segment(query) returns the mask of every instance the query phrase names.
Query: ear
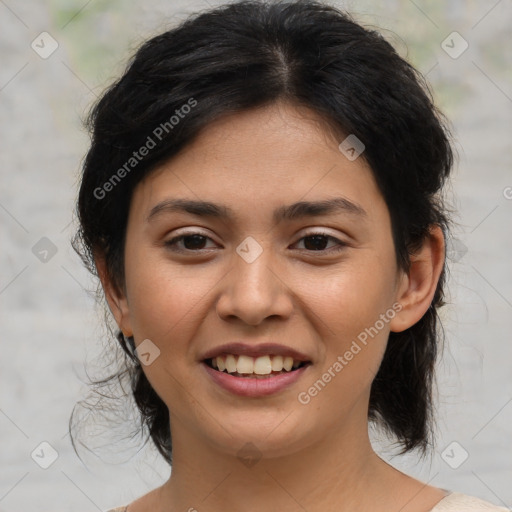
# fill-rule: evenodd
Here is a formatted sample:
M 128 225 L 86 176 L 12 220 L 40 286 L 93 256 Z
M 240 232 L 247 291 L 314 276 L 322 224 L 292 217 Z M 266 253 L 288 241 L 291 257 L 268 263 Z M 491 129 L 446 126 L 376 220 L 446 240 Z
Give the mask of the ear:
M 128 302 L 124 293 L 113 283 L 108 274 L 105 259 L 101 256 L 95 256 L 95 264 L 105 295 L 108 304 L 118 326 L 125 336 L 128 337 L 133 335 L 130 319 Z
M 390 331 L 395 332 L 401 332 L 416 324 L 423 316 L 431 305 L 444 264 L 445 256 L 445 241 L 441 226 L 435 225 L 430 230 L 422 245 L 410 258 L 411 262 L 409 272 L 402 274 L 397 290 L 396 301 L 401 304 L 402 308 L 396 315 L 390 323 Z

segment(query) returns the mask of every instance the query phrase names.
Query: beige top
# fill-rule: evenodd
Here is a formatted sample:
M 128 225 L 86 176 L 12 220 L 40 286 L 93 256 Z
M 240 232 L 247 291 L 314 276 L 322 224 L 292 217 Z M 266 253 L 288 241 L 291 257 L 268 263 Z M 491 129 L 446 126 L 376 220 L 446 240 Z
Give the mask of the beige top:
M 510 509 L 492 504 L 479 498 L 461 493 L 456 492 L 452 492 L 441 500 L 430 512 L 510 512 Z M 127 512 L 127 506 L 120 507 L 108 510 L 107 512 Z
M 452 492 L 440 501 L 430 512 L 510 512 L 510 509 L 492 504 L 479 498 L 461 493 L 456 492 Z

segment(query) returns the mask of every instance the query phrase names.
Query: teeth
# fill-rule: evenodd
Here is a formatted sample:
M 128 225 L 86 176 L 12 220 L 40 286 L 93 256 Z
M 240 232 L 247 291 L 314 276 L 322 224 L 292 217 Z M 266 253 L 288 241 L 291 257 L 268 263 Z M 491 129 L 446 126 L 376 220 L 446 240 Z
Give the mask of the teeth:
M 226 356 L 225 363 L 226 369 L 228 373 L 235 373 L 237 370 L 237 362 L 236 357 L 230 354 Z
M 219 371 L 223 371 L 227 368 L 226 367 L 224 360 L 220 357 L 216 358 L 215 359 L 216 363 Z
M 283 368 L 283 357 L 278 355 L 279 356 L 273 356 L 271 359 L 272 370 L 275 371 L 281 371 Z
M 283 366 L 286 371 L 290 371 L 292 369 L 293 363 L 293 358 L 288 356 L 289 357 L 285 357 L 283 362 Z
M 256 358 L 244 355 L 237 356 L 229 354 L 226 356 L 219 356 L 212 359 L 212 366 L 220 371 L 226 371 L 230 373 L 264 375 L 268 375 L 273 372 L 290 371 L 299 367 L 301 361 L 294 361 L 291 356 L 284 357 L 277 355 L 267 355 Z
M 254 360 L 254 364 L 253 373 L 260 375 L 266 375 L 272 373 L 272 365 L 271 361 L 270 356 L 261 356 Z
M 242 355 L 240 356 L 239 356 L 236 368 L 237 372 L 243 374 L 249 374 L 254 373 L 254 361 L 252 357 L 244 356 L 246 355 Z

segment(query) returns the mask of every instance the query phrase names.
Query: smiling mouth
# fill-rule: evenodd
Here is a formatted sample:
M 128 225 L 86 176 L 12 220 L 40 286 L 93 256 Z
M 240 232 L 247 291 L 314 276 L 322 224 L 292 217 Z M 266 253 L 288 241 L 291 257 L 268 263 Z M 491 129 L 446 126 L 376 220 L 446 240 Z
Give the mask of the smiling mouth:
M 291 358 L 283 358 L 280 356 L 264 356 L 256 359 L 246 356 L 238 356 L 228 355 L 203 360 L 203 363 L 219 373 L 224 373 L 236 377 L 258 379 L 268 379 L 279 375 L 292 373 L 301 368 L 313 364 L 309 361 L 295 361 Z

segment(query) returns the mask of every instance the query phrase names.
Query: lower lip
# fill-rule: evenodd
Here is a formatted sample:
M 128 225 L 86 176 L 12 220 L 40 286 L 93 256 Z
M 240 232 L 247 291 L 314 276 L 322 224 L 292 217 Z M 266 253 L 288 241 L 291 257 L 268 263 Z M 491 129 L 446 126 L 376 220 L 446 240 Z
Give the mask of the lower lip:
M 227 391 L 240 396 L 251 397 L 256 397 L 267 396 L 278 392 L 294 384 L 304 373 L 311 364 L 302 367 L 296 370 L 266 378 L 237 377 L 214 369 L 209 366 L 203 361 L 201 364 L 216 383 Z

